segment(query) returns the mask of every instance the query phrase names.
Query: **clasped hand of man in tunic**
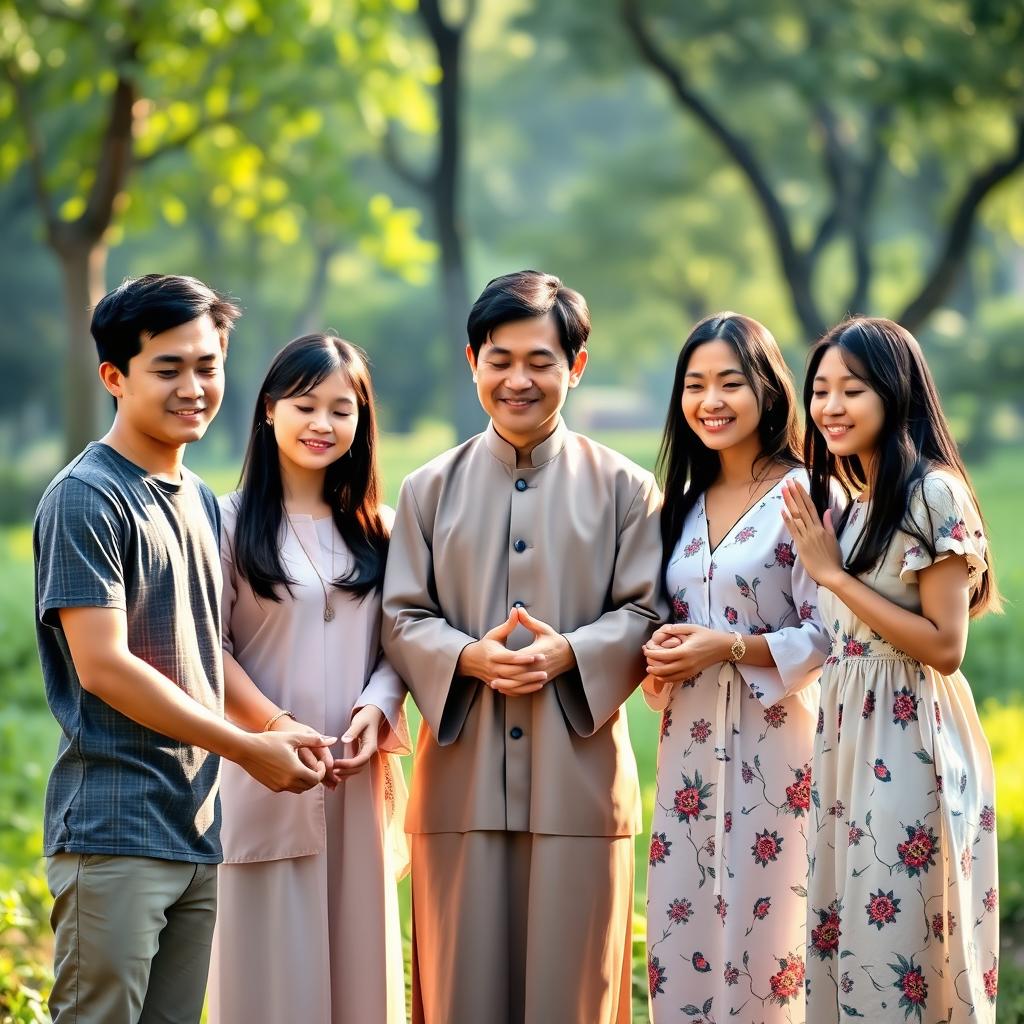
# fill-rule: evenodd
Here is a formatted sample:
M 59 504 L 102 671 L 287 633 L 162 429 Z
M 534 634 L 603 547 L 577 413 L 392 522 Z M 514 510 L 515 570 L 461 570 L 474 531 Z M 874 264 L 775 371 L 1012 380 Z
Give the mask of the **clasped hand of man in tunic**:
M 567 639 L 546 623 L 529 615 L 523 607 L 513 607 L 506 621 L 488 632 L 479 640 L 466 646 L 460 655 L 457 666 L 457 674 L 477 678 L 496 691 L 510 697 L 523 696 L 540 690 L 550 681 L 576 667 L 576 657 Z M 520 624 L 535 636 L 532 643 L 516 652 L 505 646 L 509 636 Z
M 734 638 L 732 634 L 689 623 L 668 623 L 659 627 L 642 649 L 647 665 L 647 684 L 671 684 L 685 681 L 695 677 L 706 668 L 712 665 L 730 660 Z

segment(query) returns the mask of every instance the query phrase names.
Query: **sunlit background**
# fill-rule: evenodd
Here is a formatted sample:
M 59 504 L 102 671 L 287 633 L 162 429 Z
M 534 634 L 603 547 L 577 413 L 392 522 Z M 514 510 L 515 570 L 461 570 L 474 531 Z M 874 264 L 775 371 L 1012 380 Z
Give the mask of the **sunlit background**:
M 57 731 L 44 702 L 32 629 L 31 513 L 46 481 L 111 419 L 98 389 L 88 307 L 125 276 L 154 271 L 193 274 L 239 299 L 246 312 L 231 341 L 225 408 L 189 461 L 221 494 L 234 486 L 256 388 L 274 351 L 305 330 L 332 328 L 369 351 L 379 402 L 387 493 L 392 501 L 405 473 L 481 424 L 462 354 L 467 306 L 492 275 L 529 266 L 554 272 L 587 296 L 594 316 L 590 367 L 566 414 L 570 423 L 652 466 L 677 349 L 695 318 L 725 307 L 751 314 L 772 328 L 799 376 L 808 342 L 848 310 L 897 317 L 921 338 L 988 516 L 1008 613 L 973 625 L 966 666 L 998 764 L 1003 950 L 999 1022 L 1024 1021 L 1024 785 L 1018 748 L 1024 732 L 1024 684 L 1018 662 L 1024 622 L 1022 419 L 1024 415 L 1024 13 L 1020 0 L 708 0 L 695 4 L 658 0 L 384 0 L 228 0 L 207 6 L 194 0 L 0 0 L 0 883 L 0 1021 L 43 1022 L 48 963 L 47 896 L 41 868 L 41 801 Z M 631 723 L 649 815 L 653 792 L 658 720 L 633 698 Z M 643 913 L 647 836 L 637 838 L 636 1020 L 647 1020 Z

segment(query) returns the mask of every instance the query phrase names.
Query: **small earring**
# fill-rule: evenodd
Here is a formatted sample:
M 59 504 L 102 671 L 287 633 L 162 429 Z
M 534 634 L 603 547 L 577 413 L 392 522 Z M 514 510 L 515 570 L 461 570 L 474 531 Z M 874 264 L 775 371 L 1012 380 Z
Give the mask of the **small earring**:
M 267 425 L 272 427 L 273 425 L 273 420 L 270 416 L 266 416 L 266 423 Z

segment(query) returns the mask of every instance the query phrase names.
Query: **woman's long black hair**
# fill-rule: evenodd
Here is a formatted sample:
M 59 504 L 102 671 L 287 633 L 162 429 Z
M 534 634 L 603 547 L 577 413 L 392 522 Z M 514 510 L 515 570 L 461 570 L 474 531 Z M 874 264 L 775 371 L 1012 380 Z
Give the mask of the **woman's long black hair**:
M 828 332 L 810 352 L 804 388 L 804 406 L 809 424 L 815 377 L 825 352 L 837 346 L 848 370 L 878 395 L 885 413 L 874 456 L 870 506 L 862 534 L 845 568 L 854 575 L 868 572 L 878 564 L 899 528 L 912 535 L 933 558 L 936 553 L 932 536 L 917 525 L 909 515 L 910 500 L 930 470 L 943 469 L 962 479 L 980 512 L 975 492 L 943 413 L 936 387 L 918 341 L 906 329 L 888 319 L 859 317 L 844 320 Z M 820 515 L 829 506 L 832 480 L 838 480 L 849 498 L 869 485 L 866 468 L 857 456 L 834 456 L 820 430 L 808 429 L 805 439 L 804 455 L 811 486 L 811 497 Z M 999 608 L 1001 601 L 991 567 L 970 598 L 971 616 Z M 853 504 L 851 500 L 837 521 L 837 533 L 841 533 Z
M 692 354 L 701 345 L 718 339 L 727 342 L 736 353 L 741 369 L 757 396 L 760 412 L 759 433 L 761 448 L 755 464 L 762 463 L 766 472 L 773 462 L 792 467 L 799 466 L 802 439 L 792 376 L 776 341 L 767 328 L 752 318 L 732 312 L 721 312 L 701 320 L 689 334 L 678 357 L 670 402 L 657 462 L 657 474 L 664 493 L 661 521 L 663 575 L 682 530 L 686 517 L 700 496 L 719 477 L 720 455 L 704 445 L 690 427 L 682 411 L 685 377 Z
M 364 352 L 354 345 L 332 334 L 310 334 L 293 340 L 276 355 L 256 399 L 250 437 L 241 474 L 239 507 L 234 540 L 235 566 L 258 596 L 281 601 L 280 584 L 288 590 L 294 581 L 286 574 L 280 558 L 281 526 L 285 511 L 278 448 L 272 427 L 267 422 L 267 405 L 307 393 L 340 368 L 355 391 L 358 421 L 350 452 L 330 464 L 325 475 L 323 497 L 330 507 L 335 526 L 352 554 L 353 563 L 348 573 L 334 581 L 334 585 L 363 597 L 382 583 L 388 545 L 388 532 L 380 516 L 381 489 L 377 465 L 377 432 L 372 385 Z

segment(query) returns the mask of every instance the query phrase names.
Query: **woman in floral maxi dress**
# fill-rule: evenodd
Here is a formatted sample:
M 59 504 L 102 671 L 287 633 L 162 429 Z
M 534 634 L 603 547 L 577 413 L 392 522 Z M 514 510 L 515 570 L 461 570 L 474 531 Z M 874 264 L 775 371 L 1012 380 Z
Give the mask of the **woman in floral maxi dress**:
M 663 712 L 648 880 L 648 965 L 653 1020 L 796 1024 L 803 1021 L 805 892 L 811 752 L 818 705 L 817 674 L 828 648 L 815 608 L 817 588 L 800 566 L 780 516 L 783 480 L 807 478 L 798 464 L 799 436 L 792 383 L 774 339 L 756 320 L 722 313 L 697 325 L 680 354 L 662 454 L 667 489 L 663 520 L 667 586 L 673 609 L 673 624 L 661 628 L 646 649 L 649 674 L 643 688 L 650 705 Z
M 833 647 L 822 676 L 822 708 L 815 745 L 808 931 L 807 1018 L 817 1024 L 853 1019 L 920 1024 L 994 1022 L 998 965 L 998 932 L 994 784 L 991 757 L 967 682 L 958 670 L 966 642 L 968 617 L 998 605 L 999 598 L 988 566 L 984 525 L 919 347 L 911 335 L 890 321 L 860 319 L 839 324 L 812 353 L 804 399 L 818 432 L 807 444 L 812 493 L 786 486 L 786 514 L 800 557 L 821 586 L 820 606 Z M 831 513 L 818 517 L 833 475 L 859 494 L 833 528 Z

